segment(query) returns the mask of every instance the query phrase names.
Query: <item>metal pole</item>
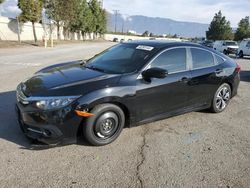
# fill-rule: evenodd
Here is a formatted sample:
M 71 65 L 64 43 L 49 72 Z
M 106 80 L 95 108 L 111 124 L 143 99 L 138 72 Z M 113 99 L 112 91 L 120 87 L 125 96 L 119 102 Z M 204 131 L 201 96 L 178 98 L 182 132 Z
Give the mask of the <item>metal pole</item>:
M 53 34 L 52 21 L 50 19 L 50 33 L 51 47 L 53 48 L 54 47 Z
M 20 31 L 20 25 L 18 16 L 15 18 L 17 19 L 17 23 L 18 33 L 18 40 L 19 44 L 21 44 Z
M 124 23 L 125 21 L 123 19 L 122 29 L 122 33 L 124 33 Z
M 117 30 L 117 18 L 119 10 L 114 10 L 115 16 L 115 34 Z

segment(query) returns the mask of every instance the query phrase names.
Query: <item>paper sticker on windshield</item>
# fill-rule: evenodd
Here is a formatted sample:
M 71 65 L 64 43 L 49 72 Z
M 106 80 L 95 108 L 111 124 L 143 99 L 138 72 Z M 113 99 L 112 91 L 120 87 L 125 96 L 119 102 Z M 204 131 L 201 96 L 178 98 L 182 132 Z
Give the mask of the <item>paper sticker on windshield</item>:
M 139 45 L 136 49 L 142 50 L 151 51 L 155 48 L 150 46 Z

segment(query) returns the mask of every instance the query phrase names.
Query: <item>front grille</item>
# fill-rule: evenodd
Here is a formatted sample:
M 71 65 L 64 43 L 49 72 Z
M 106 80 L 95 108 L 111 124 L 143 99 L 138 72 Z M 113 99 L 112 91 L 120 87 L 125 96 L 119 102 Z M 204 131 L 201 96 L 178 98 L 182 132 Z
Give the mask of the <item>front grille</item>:
M 23 86 L 23 84 L 19 84 L 21 85 L 18 85 L 16 93 L 17 101 L 22 104 L 25 105 L 29 104 L 29 103 L 26 96 L 23 92 L 23 88 L 22 90 Z

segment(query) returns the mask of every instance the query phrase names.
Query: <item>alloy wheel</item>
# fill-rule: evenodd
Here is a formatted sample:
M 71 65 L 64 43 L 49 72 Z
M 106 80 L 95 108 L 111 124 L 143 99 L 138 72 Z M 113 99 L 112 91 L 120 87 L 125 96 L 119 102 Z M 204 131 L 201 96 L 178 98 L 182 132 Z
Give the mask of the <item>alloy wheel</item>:
M 222 87 L 220 91 L 218 93 L 216 97 L 216 108 L 221 111 L 225 109 L 227 106 L 231 96 L 230 91 L 227 87 Z

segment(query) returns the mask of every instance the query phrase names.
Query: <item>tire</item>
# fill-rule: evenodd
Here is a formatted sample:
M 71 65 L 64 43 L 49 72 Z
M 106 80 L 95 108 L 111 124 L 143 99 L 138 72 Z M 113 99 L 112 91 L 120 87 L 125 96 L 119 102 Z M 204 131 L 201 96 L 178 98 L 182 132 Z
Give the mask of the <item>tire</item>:
M 216 92 L 213 98 L 212 103 L 210 110 L 215 113 L 220 113 L 224 111 L 227 107 L 230 101 L 232 94 L 231 87 L 227 84 L 225 83 L 221 85 Z
M 91 117 L 86 119 L 86 123 L 84 124 L 83 125 L 83 134 L 86 141 L 95 146 L 101 146 L 109 144 L 116 140 L 122 131 L 125 124 L 125 116 L 123 110 L 117 106 L 112 104 L 102 104 L 97 106 L 89 113 L 91 113 L 95 115 Z
M 228 55 L 228 53 L 226 49 L 225 51 L 224 49 L 223 54 Z
M 240 51 L 239 54 L 239 58 L 244 58 L 244 56 L 243 51 Z

